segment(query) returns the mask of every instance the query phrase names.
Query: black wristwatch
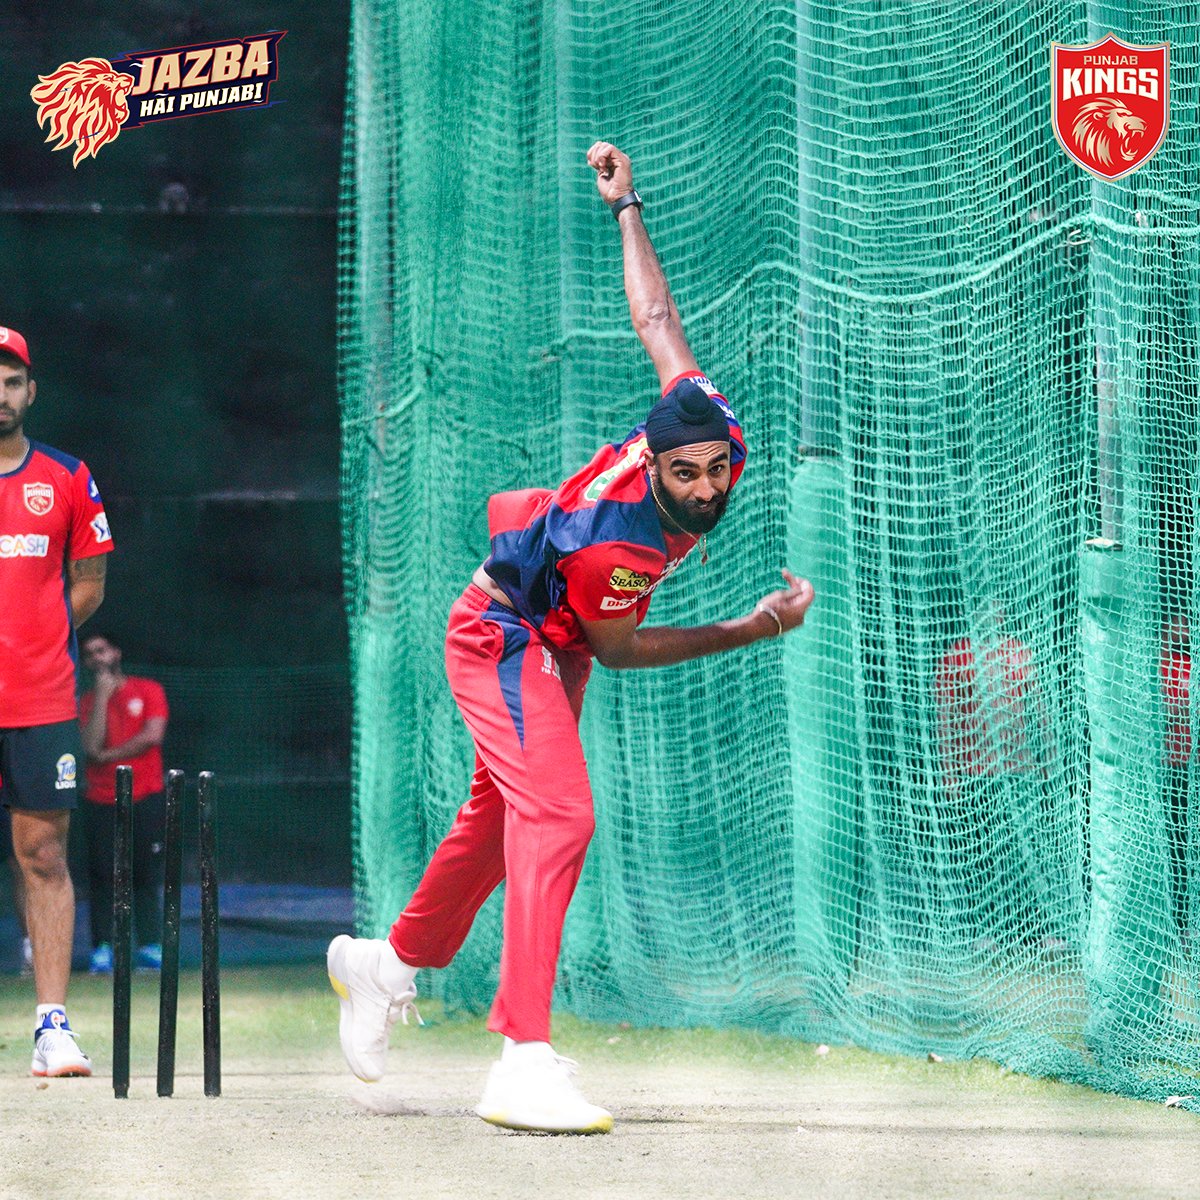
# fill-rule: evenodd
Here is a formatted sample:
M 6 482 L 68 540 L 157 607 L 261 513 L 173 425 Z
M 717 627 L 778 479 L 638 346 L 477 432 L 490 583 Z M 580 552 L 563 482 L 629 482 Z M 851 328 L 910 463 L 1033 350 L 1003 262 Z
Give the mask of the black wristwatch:
M 620 214 L 626 207 L 635 206 L 641 211 L 644 202 L 635 188 L 610 204 L 610 208 L 615 219 L 619 220 Z

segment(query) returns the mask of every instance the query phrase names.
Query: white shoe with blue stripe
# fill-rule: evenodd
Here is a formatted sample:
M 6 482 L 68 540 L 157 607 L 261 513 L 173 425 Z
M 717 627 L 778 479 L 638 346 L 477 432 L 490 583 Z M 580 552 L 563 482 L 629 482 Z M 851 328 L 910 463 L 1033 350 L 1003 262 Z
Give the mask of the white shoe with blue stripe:
M 78 1047 L 75 1033 L 70 1027 L 64 1010 L 57 1008 L 47 1013 L 42 1019 L 35 1031 L 31 1075 L 39 1077 L 87 1077 L 92 1074 L 90 1059 Z

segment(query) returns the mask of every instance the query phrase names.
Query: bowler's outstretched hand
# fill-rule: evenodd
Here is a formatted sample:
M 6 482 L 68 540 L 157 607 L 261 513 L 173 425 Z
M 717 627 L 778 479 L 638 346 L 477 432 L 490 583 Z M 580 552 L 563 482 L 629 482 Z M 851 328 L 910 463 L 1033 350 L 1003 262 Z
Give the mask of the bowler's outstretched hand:
M 813 585 L 807 579 L 799 578 L 785 568 L 781 571 L 788 588 L 775 591 L 764 597 L 760 603 L 776 615 L 780 625 L 780 633 L 787 632 L 802 625 L 807 611 L 815 596 Z

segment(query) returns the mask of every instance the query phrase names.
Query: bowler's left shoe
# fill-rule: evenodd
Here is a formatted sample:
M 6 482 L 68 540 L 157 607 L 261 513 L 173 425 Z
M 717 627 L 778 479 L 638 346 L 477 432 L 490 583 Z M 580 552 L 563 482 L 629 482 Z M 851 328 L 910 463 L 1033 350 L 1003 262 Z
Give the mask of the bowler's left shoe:
M 54 1009 L 45 1015 L 35 1031 L 31 1075 L 39 1077 L 87 1077 L 92 1074 L 90 1060 L 78 1047 L 75 1033 L 70 1027 L 65 1012 L 61 1009 Z
M 401 962 L 386 940 L 361 939 L 340 935 L 331 942 L 327 954 L 327 968 L 330 982 L 340 1001 L 339 1037 L 344 1056 L 353 1073 L 364 1082 L 376 1082 L 385 1073 L 390 1030 L 399 1017 L 407 1025 L 410 1014 L 423 1024 L 413 1002 L 417 994 L 414 982 L 416 969 Z

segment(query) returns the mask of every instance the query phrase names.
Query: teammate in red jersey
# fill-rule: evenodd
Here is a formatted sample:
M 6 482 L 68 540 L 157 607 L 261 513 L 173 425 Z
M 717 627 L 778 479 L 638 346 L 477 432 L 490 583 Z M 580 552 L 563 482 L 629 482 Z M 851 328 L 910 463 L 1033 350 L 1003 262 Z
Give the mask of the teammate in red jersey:
M 1163 625 L 1160 665 L 1160 674 L 1165 724 L 1165 738 L 1163 770 L 1164 798 L 1172 888 L 1172 911 L 1180 938 L 1191 939 L 1192 933 L 1188 926 L 1189 861 L 1188 842 L 1190 776 L 1193 747 L 1190 705 L 1190 679 L 1192 667 L 1189 620 L 1183 613 L 1171 613 Z
M 77 627 L 95 612 L 104 597 L 105 556 L 114 546 L 98 491 L 85 464 L 59 451 L 27 439 L 22 426 L 37 393 L 26 339 L 14 330 L 0 327 L 0 779 L 0 802 L 10 810 L 14 851 L 24 881 L 26 919 L 33 952 L 37 1006 L 32 1073 L 41 1076 L 91 1075 L 90 1062 L 78 1046 L 65 1012 L 73 940 L 74 890 L 66 862 L 70 812 L 75 806 L 80 743 L 76 704 Z
M 83 695 L 79 704 L 82 739 L 87 760 L 85 821 L 89 854 L 90 910 L 93 949 L 89 966 L 90 973 L 111 973 L 113 966 L 113 871 L 116 812 L 115 764 L 128 764 L 132 769 L 132 882 L 133 924 L 136 934 L 135 966 L 146 969 L 161 969 L 163 850 L 165 831 L 165 806 L 162 746 L 168 724 L 169 708 L 164 688 L 156 680 L 124 674 L 122 650 L 101 633 L 90 632 L 81 639 L 82 664 L 93 674 L 94 687 Z
M 592 797 L 577 727 L 592 657 L 611 669 L 663 666 L 751 644 L 800 626 L 814 595 L 810 584 L 783 571 L 787 587 L 768 595 L 747 615 L 705 626 L 640 628 L 653 592 L 718 523 L 747 456 L 740 428 L 726 401 L 699 370 L 641 215 L 629 159 L 611 144 L 598 141 L 587 153 L 599 190 L 620 225 L 626 290 L 633 324 L 655 367 L 664 394 L 644 422 L 620 443 L 604 447 L 587 467 L 552 491 L 536 490 L 496 495 L 489 504 L 491 554 L 451 610 L 446 645 L 448 681 L 478 751 L 471 793 L 386 941 L 337 937 L 328 950 L 329 975 L 341 1002 L 340 1039 L 348 1064 L 365 1081 L 384 1073 L 390 1027 L 411 1010 L 418 968 L 446 966 L 463 943 L 479 908 L 502 879 L 506 885 L 500 980 L 488 1027 L 506 1038 L 501 1058 L 493 1067 L 476 1113 L 491 1123 L 515 1129 L 585 1133 L 611 1129 L 611 1114 L 585 1100 L 570 1080 L 569 1064 L 550 1045 L 550 1007 L 563 924 L 593 829 Z

